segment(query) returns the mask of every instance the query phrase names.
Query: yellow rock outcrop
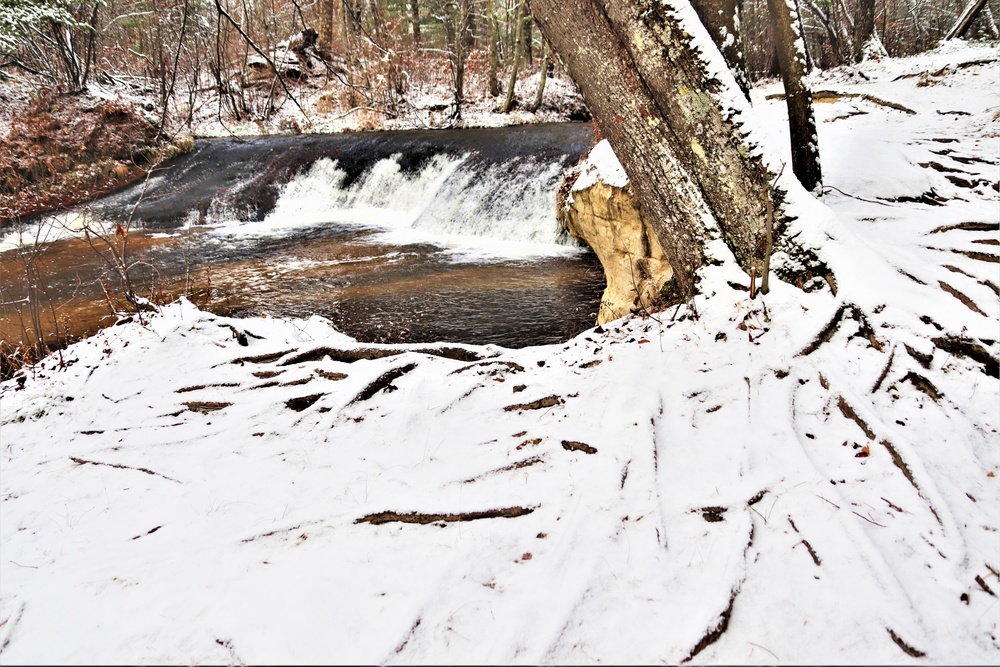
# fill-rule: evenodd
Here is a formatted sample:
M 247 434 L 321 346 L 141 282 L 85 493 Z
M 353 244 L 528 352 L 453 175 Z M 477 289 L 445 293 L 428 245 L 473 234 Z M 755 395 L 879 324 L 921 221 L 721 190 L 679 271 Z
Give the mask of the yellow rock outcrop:
M 584 188 L 570 192 L 571 199 L 559 206 L 560 219 L 573 237 L 587 244 L 597 255 L 604 269 L 607 285 L 602 297 L 597 324 L 603 324 L 634 311 L 650 310 L 656 305 L 662 286 L 672 277 L 672 270 L 652 229 L 641 213 L 631 185 L 626 184 L 624 188 L 606 184 L 600 180 Z

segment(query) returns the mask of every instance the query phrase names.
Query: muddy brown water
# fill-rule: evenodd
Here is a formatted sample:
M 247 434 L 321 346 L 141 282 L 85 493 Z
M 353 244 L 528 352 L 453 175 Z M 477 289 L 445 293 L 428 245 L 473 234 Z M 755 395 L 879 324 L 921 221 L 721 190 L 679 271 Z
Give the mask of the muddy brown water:
M 506 165 L 520 153 L 528 155 L 544 182 L 537 208 L 545 206 L 548 189 L 559 187 L 549 166 L 574 163 L 589 143 L 589 128 L 565 125 L 514 131 L 494 130 L 471 133 L 385 133 L 369 137 L 314 139 L 293 156 L 299 171 L 274 167 L 289 139 L 235 142 L 240 160 L 228 172 L 258 164 L 251 182 L 222 172 L 228 154 L 220 142 L 199 142 L 199 151 L 142 198 L 150 220 L 137 219 L 128 239 L 133 282 L 139 294 L 161 304 L 185 295 L 200 307 L 222 315 L 305 317 L 314 314 L 329 318 L 338 329 L 362 341 L 383 343 L 448 341 L 514 347 L 561 342 L 593 325 L 604 285 L 600 264 L 590 252 L 557 252 L 542 256 L 469 259 L 436 242 L 432 226 L 417 242 L 386 242 L 372 226 L 344 223 L 304 224 L 276 235 L 228 235 L 210 226 L 199 226 L 214 203 L 241 198 L 246 219 L 265 219 L 281 196 L 282 178 L 258 183 L 256 174 L 282 172 L 285 183 L 331 152 L 343 164 L 344 150 L 351 149 L 349 182 L 364 178 L 365 170 L 356 152 L 365 148 L 372 154 L 368 166 L 391 155 L 404 171 L 419 171 L 435 150 L 471 156 L 460 168 L 477 172 L 459 184 L 483 181 L 485 165 Z M 106 246 L 92 236 L 91 243 L 74 237 L 39 246 L 34 251 L 0 251 L 0 339 L 15 343 L 33 331 L 26 266 L 29 261 L 38 280 L 35 302 L 49 337 L 84 338 L 117 321 L 110 310 L 123 305 L 114 272 L 108 269 Z M 95 204 L 109 220 L 135 208 L 136 188 Z M 420 159 L 401 159 L 398 148 L 409 150 Z M 108 237 L 120 248 L 121 237 Z M 442 191 L 456 197 L 456 187 Z

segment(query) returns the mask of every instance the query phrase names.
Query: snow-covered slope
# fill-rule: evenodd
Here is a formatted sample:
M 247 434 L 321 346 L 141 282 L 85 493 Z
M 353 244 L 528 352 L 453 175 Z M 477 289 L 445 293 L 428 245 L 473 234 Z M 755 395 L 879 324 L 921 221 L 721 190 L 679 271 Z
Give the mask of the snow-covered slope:
M 0 387 L 0 653 L 3 662 L 186 663 L 599 662 L 996 663 L 1000 657 L 1000 540 L 998 326 L 998 133 L 997 52 L 966 49 L 930 54 L 950 64 L 993 59 L 939 75 L 937 85 L 917 86 L 918 76 L 891 82 L 895 67 L 926 67 L 919 59 L 864 66 L 870 80 L 836 80 L 841 92 L 863 92 L 904 105 L 915 115 L 851 96 L 825 106 L 821 141 L 833 190 L 826 198 L 842 222 L 815 208 L 816 235 L 841 289 L 806 294 L 781 283 L 751 302 L 743 275 L 719 248 L 692 309 L 618 321 L 556 346 L 509 350 L 486 346 L 378 346 L 356 343 L 320 320 L 225 319 L 177 302 L 154 317 L 108 329 Z M 945 202 L 898 200 L 928 191 Z M 759 101 L 779 119 L 782 103 Z

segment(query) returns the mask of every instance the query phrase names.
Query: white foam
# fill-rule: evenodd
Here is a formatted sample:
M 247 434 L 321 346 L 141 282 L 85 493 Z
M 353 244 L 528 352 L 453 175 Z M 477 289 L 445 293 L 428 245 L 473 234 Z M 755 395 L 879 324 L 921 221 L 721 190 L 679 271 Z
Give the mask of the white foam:
M 556 194 L 563 170 L 559 163 L 539 163 L 529 159 L 486 165 L 474 161 L 468 156 L 437 155 L 416 172 L 407 173 L 400 167 L 399 154 L 379 161 L 350 185 L 345 185 L 348 176 L 335 161 L 324 158 L 283 186 L 274 210 L 261 222 L 235 224 L 231 211 L 225 215 L 231 221 L 218 228 L 215 233 L 238 236 L 283 236 L 306 227 L 327 224 L 352 224 L 378 228 L 377 241 L 389 243 L 429 243 L 448 249 L 454 256 L 484 258 L 551 256 L 577 252 L 578 247 L 562 230 L 556 218 Z

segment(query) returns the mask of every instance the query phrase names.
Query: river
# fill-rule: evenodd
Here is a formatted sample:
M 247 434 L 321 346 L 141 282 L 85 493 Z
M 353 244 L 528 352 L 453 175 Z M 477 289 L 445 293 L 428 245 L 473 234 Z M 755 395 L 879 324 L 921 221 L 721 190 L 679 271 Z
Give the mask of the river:
M 201 307 L 225 315 L 306 317 L 315 313 L 330 319 L 339 330 L 367 342 L 462 342 L 519 347 L 563 341 L 594 323 L 604 282 L 598 260 L 558 228 L 555 198 L 565 168 L 577 162 L 593 140 L 589 125 L 568 123 L 501 128 L 205 140 L 142 183 L 63 214 L 28 223 L 16 234 L 7 229 L 0 250 L 0 337 L 15 342 L 38 326 L 64 337 L 83 337 L 114 321 L 110 307 L 123 305 L 110 251 L 124 246 L 118 225 L 128 230 L 126 259 L 138 294 L 163 303 L 184 294 Z M 32 322 L 29 301 L 33 298 L 42 323 Z

